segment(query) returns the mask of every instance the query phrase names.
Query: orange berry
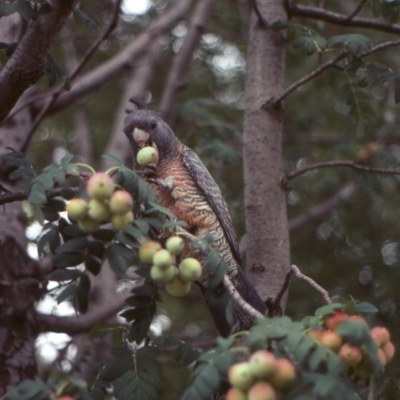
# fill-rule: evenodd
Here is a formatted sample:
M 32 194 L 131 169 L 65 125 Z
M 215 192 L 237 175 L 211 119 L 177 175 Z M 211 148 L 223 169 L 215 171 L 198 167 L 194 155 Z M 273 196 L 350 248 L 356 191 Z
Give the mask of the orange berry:
M 380 347 L 386 344 L 390 339 L 390 335 L 389 331 L 385 328 L 384 327 L 376 326 L 370 330 L 370 333 L 377 346 Z
M 285 389 L 295 380 L 296 376 L 296 372 L 294 367 L 292 363 L 288 360 L 284 358 L 276 359 L 276 369 L 274 373 L 270 376 L 269 381 L 276 389 L 281 390 Z
M 277 396 L 275 390 L 269 383 L 260 381 L 256 383 L 249 389 L 248 394 L 248 400 L 276 400 Z
M 362 358 L 362 352 L 360 348 L 349 345 L 351 344 L 346 343 L 344 344 L 343 344 L 339 350 L 338 355 L 341 360 L 348 366 L 354 366 L 360 362 Z
M 322 333 L 319 340 L 321 344 L 322 344 L 328 348 L 335 351 L 339 349 L 343 342 L 341 336 L 334 332 L 330 330 L 327 330 Z
M 385 355 L 388 363 L 392 359 L 393 358 L 395 351 L 395 349 L 393 343 L 390 341 L 381 347 L 383 348 L 381 348 Z

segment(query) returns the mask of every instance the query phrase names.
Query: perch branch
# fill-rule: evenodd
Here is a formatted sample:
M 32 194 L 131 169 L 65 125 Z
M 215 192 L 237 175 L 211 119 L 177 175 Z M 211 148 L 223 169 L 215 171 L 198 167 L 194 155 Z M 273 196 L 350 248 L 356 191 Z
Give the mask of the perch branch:
M 291 265 L 291 270 L 298 279 L 307 283 L 319 293 L 321 294 L 327 304 L 332 304 L 332 300 L 331 300 L 327 291 L 319 285 L 312 279 L 306 275 L 302 274 L 298 267 L 295 265 Z

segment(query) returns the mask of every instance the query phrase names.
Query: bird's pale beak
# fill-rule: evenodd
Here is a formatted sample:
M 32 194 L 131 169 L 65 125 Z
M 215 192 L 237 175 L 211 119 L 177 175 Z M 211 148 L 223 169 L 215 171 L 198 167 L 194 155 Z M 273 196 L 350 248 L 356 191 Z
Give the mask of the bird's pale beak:
M 145 131 L 138 128 L 135 128 L 132 135 L 136 143 L 138 144 L 139 148 L 141 148 L 145 147 L 148 141 L 149 141 L 150 135 Z

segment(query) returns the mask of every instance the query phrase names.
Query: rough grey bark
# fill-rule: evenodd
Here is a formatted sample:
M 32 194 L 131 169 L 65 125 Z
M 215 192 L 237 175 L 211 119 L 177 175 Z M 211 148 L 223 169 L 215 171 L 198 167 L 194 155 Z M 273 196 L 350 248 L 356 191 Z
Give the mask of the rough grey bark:
M 246 76 L 246 101 L 243 142 L 246 230 L 248 247 L 247 256 L 247 274 L 263 299 L 274 298 L 281 288 L 287 271 L 290 265 L 290 253 L 285 193 L 280 181 L 283 175 L 282 164 L 282 149 L 281 142 L 283 122 L 283 112 L 281 108 L 269 109 L 264 106 L 271 98 L 278 97 L 283 90 L 285 62 L 285 52 L 284 37 L 281 31 L 275 31 L 268 27 L 274 22 L 287 19 L 283 0 L 272 0 L 264 2 L 256 2 L 257 12 L 253 11 L 251 16 Z
M 71 12 L 74 0 L 54 0 L 50 2 L 50 8 L 42 12 L 35 21 L 31 20 L 25 33 L 11 57 L 6 64 L 0 71 L 0 121 L 2 121 L 9 113 L 25 90 L 37 82 L 44 73 L 44 64 L 48 53 L 57 36 Z

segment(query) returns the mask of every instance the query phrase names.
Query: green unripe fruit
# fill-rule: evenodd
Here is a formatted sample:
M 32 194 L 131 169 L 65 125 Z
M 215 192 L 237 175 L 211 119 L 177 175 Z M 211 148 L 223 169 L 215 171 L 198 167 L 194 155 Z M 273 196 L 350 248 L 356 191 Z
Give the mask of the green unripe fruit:
M 276 359 L 274 355 L 268 351 L 264 350 L 259 350 L 251 355 L 249 362 L 251 371 L 257 378 L 265 379 L 272 375 L 276 369 Z
M 171 281 L 166 283 L 165 286 L 166 291 L 171 295 L 175 297 L 182 297 L 184 296 L 190 291 L 191 285 L 189 282 L 183 282 L 178 276 L 174 276 L 174 277 Z
M 173 254 L 177 255 L 181 254 L 185 246 L 184 240 L 180 237 L 178 236 L 174 236 L 172 237 L 171 237 L 167 240 L 166 245 L 167 250 L 171 252 Z
M 82 231 L 90 233 L 95 231 L 99 228 L 100 224 L 99 222 L 95 221 L 89 217 L 87 217 L 83 219 L 78 221 L 78 225 L 79 227 Z
M 156 149 L 152 147 L 144 147 L 138 152 L 137 157 L 137 161 L 140 166 L 146 166 L 150 164 L 157 164 L 158 162 L 158 153 Z
M 183 260 L 182 260 L 178 268 L 178 274 L 182 281 L 189 282 L 193 282 L 198 279 L 202 274 L 202 268 L 200 263 L 197 259 L 191 258 L 187 258 Z
M 169 282 L 172 280 L 175 275 L 175 266 L 171 265 L 165 269 L 162 269 L 157 266 L 152 266 L 150 271 L 150 275 L 153 280 L 158 283 L 164 283 Z
M 87 183 L 87 191 L 89 195 L 93 198 L 98 200 L 102 200 L 109 199 L 113 193 L 115 184 L 111 177 L 104 173 L 100 172 L 92 175 L 89 179 Z
M 171 254 L 168 250 L 164 249 L 160 249 L 154 254 L 153 259 L 153 264 L 157 266 L 162 269 L 165 269 L 172 265 L 173 261 L 172 255 Z
M 149 241 L 140 246 L 138 253 L 139 259 L 143 262 L 147 264 L 152 264 L 153 262 L 153 258 L 155 253 L 162 248 L 161 244 L 159 242 L 155 241 Z
M 232 386 L 236 387 L 238 389 L 243 391 L 247 391 L 254 383 L 256 379 L 254 375 L 251 373 L 250 364 L 247 362 L 241 362 L 233 365 L 229 368 L 228 373 L 228 379 Z
M 96 199 L 92 199 L 89 203 L 89 207 L 88 212 L 89 217 L 96 221 L 100 222 L 104 222 L 109 220 L 111 216 L 111 212 L 108 205 L 101 201 Z
M 69 219 L 78 221 L 83 219 L 87 216 L 88 208 L 89 208 L 88 204 L 84 199 L 78 198 L 74 198 L 67 204 L 66 209 L 68 216 Z
M 119 191 L 114 192 L 110 199 L 109 205 L 112 213 L 124 214 L 125 213 L 132 210 L 133 204 L 133 200 L 131 195 L 127 191 L 121 190 L 117 190 Z
M 116 214 L 112 215 L 111 220 L 111 222 L 114 228 L 118 230 L 124 230 L 128 228 L 133 220 L 133 213 L 130 211 L 124 214 Z

